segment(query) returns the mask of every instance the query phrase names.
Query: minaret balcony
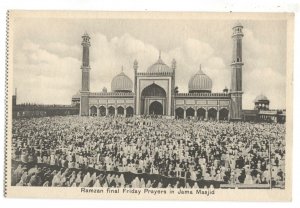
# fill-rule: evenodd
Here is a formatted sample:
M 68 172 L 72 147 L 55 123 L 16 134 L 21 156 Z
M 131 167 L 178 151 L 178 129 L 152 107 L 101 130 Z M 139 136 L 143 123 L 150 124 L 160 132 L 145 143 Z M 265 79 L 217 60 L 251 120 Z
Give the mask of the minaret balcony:
M 241 66 L 245 64 L 242 62 L 233 62 L 232 61 L 231 66 L 235 66 L 236 65 Z

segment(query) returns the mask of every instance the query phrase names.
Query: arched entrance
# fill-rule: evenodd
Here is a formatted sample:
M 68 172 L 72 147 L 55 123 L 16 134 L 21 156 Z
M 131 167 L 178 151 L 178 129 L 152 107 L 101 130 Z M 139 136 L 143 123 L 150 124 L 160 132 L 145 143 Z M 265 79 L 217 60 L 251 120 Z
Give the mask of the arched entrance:
M 120 115 L 124 115 L 124 108 L 121 106 L 120 105 L 117 109 L 117 114 Z
M 208 111 L 208 120 L 216 120 L 217 116 L 217 110 L 213 108 L 210 108 Z
M 115 115 L 115 108 L 113 106 L 109 106 L 111 107 L 108 107 L 108 115 L 111 116 Z
M 176 109 L 175 112 L 175 118 L 179 119 L 183 119 L 184 117 L 184 109 L 180 107 Z
M 151 103 L 149 107 L 149 114 L 152 115 L 163 115 L 163 106 L 160 102 L 156 101 L 155 101 Z
M 132 117 L 133 115 L 133 108 L 130 106 L 126 108 L 126 117 Z
M 199 108 L 197 111 L 197 116 L 199 120 L 204 120 L 205 118 L 206 110 L 202 108 Z
M 166 93 L 164 89 L 158 85 L 154 83 L 144 88 L 141 94 L 141 104 L 140 106 L 141 114 L 148 115 L 150 114 L 163 115 L 166 113 L 165 107 L 166 97 Z
M 195 110 L 192 108 L 188 108 L 186 111 L 186 116 L 187 118 L 194 117 L 195 113 Z
M 90 109 L 90 116 L 97 116 L 97 108 L 95 106 L 91 106 Z
M 106 108 L 104 106 L 100 106 L 99 109 L 100 116 L 106 116 Z
M 227 109 L 223 108 L 219 111 L 219 120 L 228 120 L 228 116 L 229 112 Z

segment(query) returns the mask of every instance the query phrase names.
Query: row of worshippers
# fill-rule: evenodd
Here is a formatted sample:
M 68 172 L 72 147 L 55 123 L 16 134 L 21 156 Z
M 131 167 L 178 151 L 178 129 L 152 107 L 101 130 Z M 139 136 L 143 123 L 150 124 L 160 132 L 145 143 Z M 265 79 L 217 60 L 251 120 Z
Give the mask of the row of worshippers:
M 131 179 L 126 178 L 126 181 L 123 173 L 118 173 L 120 174 L 101 173 L 97 175 L 95 171 L 92 175 L 90 172 L 83 173 L 83 172 L 79 170 L 75 171 L 76 170 L 66 169 L 54 170 L 48 167 L 38 167 L 37 165 L 31 168 L 27 168 L 26 165 L 19 164 L 13 171 L 12 184 L 18 186 L 41 186 L 64 187 L 104 187 L 127 188 L 192 188 L 209 187 L 207 186 L 214 187 L 213 183 L 201 186 L 201 182 L 190 182 L 175 180 L 171 181 L 167 179 L 146 179 L 141 176 L 132 176 Z
M 169 177 L 178 177 L 196 180 L 202 179 L 207 180 L 223 181 L 229 183 L 269 183 L 271 177 L 277 182 L 284 181 L 285 138 L 285 126 L 280 124 L 272 124 L 260 123 L 256 124 L 244 122 L 235 123 L 227 122 L 203 122 L 176 120 L 167 120 L 163 118 L 152 119 L 150 123 L 148 118 L 105 118 L 97 117 L 93 118 L 71 117 L 44 117 L 46 118 L 19 119 L 13 120 L 13 159 L 23 162 L 43 163 L 59 167 L 83 169 L 88 167 L 103 171 L 128 172 L 137 173 L 158 174 Z M 268 161 L 271 155 L 271 163 Z

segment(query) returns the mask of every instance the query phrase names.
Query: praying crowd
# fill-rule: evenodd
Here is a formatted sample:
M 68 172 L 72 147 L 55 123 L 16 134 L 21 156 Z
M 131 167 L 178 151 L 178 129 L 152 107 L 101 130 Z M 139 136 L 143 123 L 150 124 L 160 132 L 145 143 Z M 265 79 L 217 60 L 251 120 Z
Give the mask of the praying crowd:
M 161 118 L 87 117 L 67 116 L 65 117 L 48 117 L 13 120 L 12 139 L 13 148 L 12 155 L 12 160 L 18 163 L 12 168 L 12 185 L 23 186 L 64 186 L 99 187 L 168 188 L 196 188 L 203 187 L 203 181 L 212 181 L 228 184 L 261 184 L 284 185 L 285 177 L 285 125 L 275 123 L 221 122 L 207 121 L 181 120 Z

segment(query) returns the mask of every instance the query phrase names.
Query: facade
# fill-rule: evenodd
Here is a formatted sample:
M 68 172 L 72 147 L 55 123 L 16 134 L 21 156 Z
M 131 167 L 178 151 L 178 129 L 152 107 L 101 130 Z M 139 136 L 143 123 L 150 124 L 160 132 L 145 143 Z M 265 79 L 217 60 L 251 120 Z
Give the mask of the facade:
M 176 66 L 176 61 L 173 59 L 170 67 L 164 62 L 160 54 L 157 61 L 153 64 L 144 72 L 140 72 L 137 59 L 133 62 L 134 78 L 133 82 L 123 71 L 114 77 L 111 84 L 111 92 L 107 92 L 106 88 L 99 92 L 90 92 L 90 77 L 89 73 L 91 69 L 89 63 L 89 55 L 90 39 L 89 35 L 85 33 L 82 37 L 83 56 L 81 69 L 82 71 L 82 84 L 80 92 L 72 97 L 73 105 L 80 103 L 80 116 L 124 116 L 159 115 L 174 118 L 197 118 L 203 120 L 242 120 L 242 68 L 243 64 L 242 59 L 242 50 L 243 26 L 239 23 L 232 28 L 233 32 L 232 36 L 233 46 L 233 50 L 231 68 L 231 90 L 226 89 L 222 92 L 216 93 L 211 92 L 213 82 L 202 70 L 200 65 L 199 71 L 192 76 L 188 83 L 189 92 L 185 93 L 178 93 L 175 86 Z

